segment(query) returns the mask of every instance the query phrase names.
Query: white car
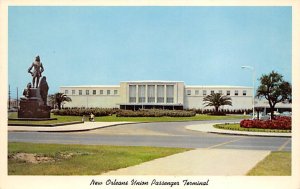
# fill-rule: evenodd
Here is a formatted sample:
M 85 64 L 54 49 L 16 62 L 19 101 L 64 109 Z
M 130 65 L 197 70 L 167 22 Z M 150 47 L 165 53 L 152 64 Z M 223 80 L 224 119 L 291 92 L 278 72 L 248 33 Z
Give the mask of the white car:
M 274 115 L 280 115 L 280 113 L 276 111 L 274 111 Z M 271 115 L 271 113 L 266 114 L 269 115 Z
M 292 116 L 292 112 L 291 112 L 285 111 L 287 112 L 283 112 L 279 115 L 284 116 L 291 117 Z

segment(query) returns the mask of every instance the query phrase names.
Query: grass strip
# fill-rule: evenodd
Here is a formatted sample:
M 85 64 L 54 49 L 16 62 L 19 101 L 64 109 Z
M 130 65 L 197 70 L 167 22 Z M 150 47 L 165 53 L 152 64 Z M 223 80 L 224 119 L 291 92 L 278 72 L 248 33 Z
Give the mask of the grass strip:
M 284 133 L 291 133 L 291 130 L 286 130 L 272 129 L 268 129 L 252 128 L 246 128 L 240 127 L 240 124 L 217 124 L 213 126 L 215 127 L 215 128 L 227 130 L 245 131 L 254 132 L 267 132 Z
M 271 152 L 271 154 L 265 158 L 265 159 L 260 162 L 251 170 L 246 174 L 249 176 L 291 176 L 291 152 Z
M 149 147 L 116 146 L 98 145 L 75 145 L 53 144 L 40 144 L 30 143 L 8 142 L 8 174 L 11 175 L 97 175 L 106 172 L 135 165 L 155 159 L 190 150 L 185 148 L 171 148 Z M 28 162 L 22 159 L 11 158 L 20 153 L 31 154 L 35 154 L 35 156 L 46 158 L 50 158 L 54 161 L 36 163 Z
M 116 115 L 108 116 L 95 117 L 95 121 L 98 122 L 130 122 L 162 122 L 183 121 L 192 121 L 211 120 L 222 120 L 239 119 L 243 119 L 248 118 L 248 116 L 236 115 L 219 116 L 215 116 L 200 114 L 193 117 L 117 117 Z M 50 114 L 52 118 L 57 118 L 57 120 L 37 121 L 30 121 L 8 120 L 9 125 L 10 124 L 42 124 L 52 124 L 70 122 L 77 121 L 81 121 L 83 117 L 79 116 L 62 116 Z M 10 113 L 7 118 L 17 118 L 17 114 L 15 113 Z M 88 117 L 86 117 L 87 121 Z
M 221 120 L 240 119 L 249 118 L 246 116 L 237 115 L 219 116 L 214 116 L 202 114 L 198 114 L 198 115 L 191 117 L 117 117 L 114 115 L 110 116 L 96 117 L 96 121 L 110 122 L 121 121 L 140 122 L 163 122 L 182 121 L 192 121 L 211 120 Z

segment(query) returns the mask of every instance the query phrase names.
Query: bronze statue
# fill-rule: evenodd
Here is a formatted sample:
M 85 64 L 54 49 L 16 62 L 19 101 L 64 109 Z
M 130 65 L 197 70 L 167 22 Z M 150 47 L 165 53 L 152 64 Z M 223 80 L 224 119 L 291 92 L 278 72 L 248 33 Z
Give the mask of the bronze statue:
M 19 107 L 20 107 L 18 111 L 18 118 L 27 119 L 31 119 L 33 118 L 38 120 L 41 119 L 41 120 L 50 119 L 50 112 L 51 108 L 47 104 L 47 99 L 49 87 L 45 76 L 42 77 L 42 73 L 44 69 L 39 56 L 36 56 L 34 61 L 28 71 L 32 76 L 33 77 L 32 82 L 27 84 L 27 88 L 25 89 L 23 93 L 24 97 L 21 97 Z
M 40 58 L 41 57 L 37 56 L 31 66 L 28 70 L 28 74 L 29 73 L 31 74 L 33 78 L 32 83 L 33 83 L 33 87 L 37 88 L 39 83 L 39 80 L 42 75 L 41 73 L 45 70 L 44 69 L 42 63 L 40 62 Z M 33 73 L 32 70 L 31 72 L 32 68 L 34 68 Z M 36 83 L 36 87 L 35 87 L 35 83 Z
M 49 87 L 47 83 L 46 78 L 47 77 L 43 76 L 39 85 L 40 93 L 42 99 L 44 103 L 44 105 L 47 105 L 47 99 Z

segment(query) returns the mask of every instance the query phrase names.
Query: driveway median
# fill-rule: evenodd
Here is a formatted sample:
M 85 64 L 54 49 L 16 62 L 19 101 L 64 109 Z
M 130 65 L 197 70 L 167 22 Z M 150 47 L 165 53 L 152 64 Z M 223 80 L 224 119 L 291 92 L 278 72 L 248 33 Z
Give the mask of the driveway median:
M 220 129 L 213 127 L 213 125 L 218 124 L 223 124 L 221 123 L 204 123 L 206 124 L 189 125 L 185 127 L 186 129 L 196 131 L 210 133 L 220 134 L 235 135 L 254 136 L 274 137 L 290 137 L 293 135 L 290 133 L 283 133 L 265 132 L 258 132 L 240 131 L 230 130 Z

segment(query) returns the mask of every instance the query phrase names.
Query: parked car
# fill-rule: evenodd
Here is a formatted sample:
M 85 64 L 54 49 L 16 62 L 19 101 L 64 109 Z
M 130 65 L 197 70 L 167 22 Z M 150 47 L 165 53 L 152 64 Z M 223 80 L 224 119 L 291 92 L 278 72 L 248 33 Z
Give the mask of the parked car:
M 286 112 L 283 112 L 279 115 L 284 116 L 291 117 L 292 116 L 292 112 L 284 111 Z
M 276 116 L 280 115 L 280 113 L 276 111 L 274 111 L 274 115 L 278 115 Z M 266 114 L 269 115 L 271 115 L 271 113 Z
M 271 118 L 271 116 L 269 115 L 264 115 L 260 117 L 260 120 L 270 120 Z
M 12 108 L 8 109 L 8 112 L 17 112 L 19 110 L 16 108 Z
M 263 112 L 259 112 L 259 120 L 269 120 L 270 119 L 270 115 L 266 114 Z M 254 114 L 254 119 L 257 119 L 257 113 Z M 252 117 L 253 114 L 252 113 L 248 114 Z

